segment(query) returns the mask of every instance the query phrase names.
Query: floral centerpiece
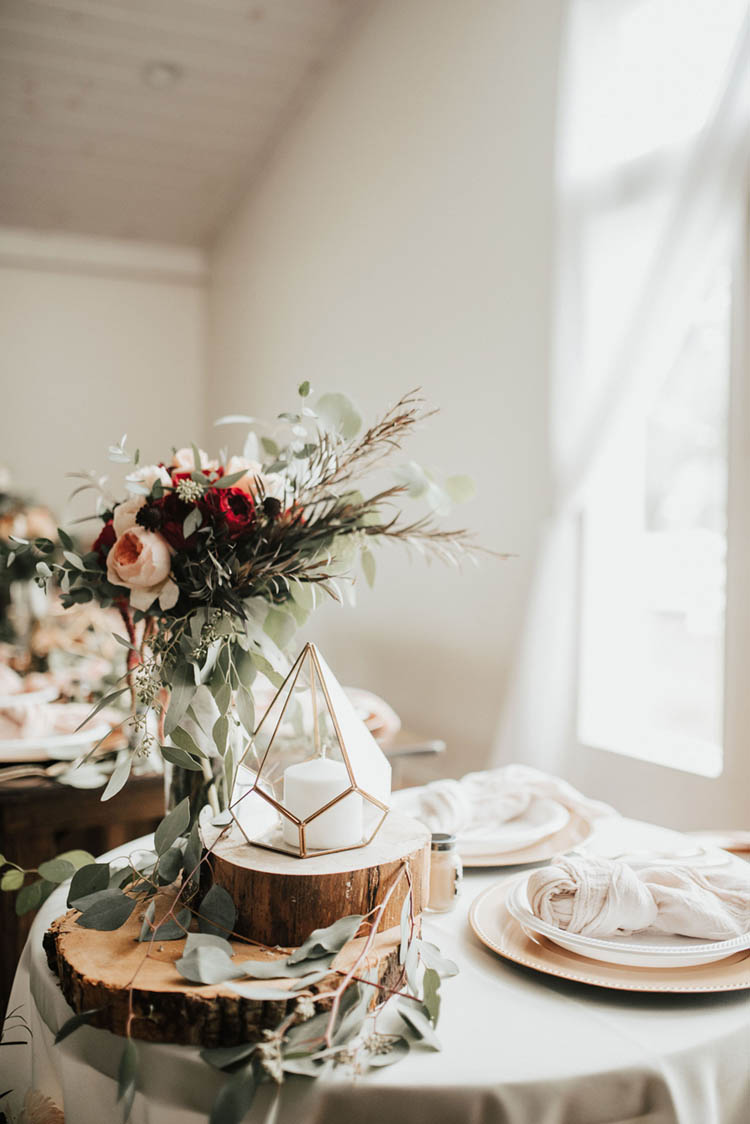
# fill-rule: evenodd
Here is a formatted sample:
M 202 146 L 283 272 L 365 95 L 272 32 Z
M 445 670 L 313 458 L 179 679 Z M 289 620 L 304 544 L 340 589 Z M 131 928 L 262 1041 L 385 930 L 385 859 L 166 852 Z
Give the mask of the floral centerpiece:
M 194 809 L 206 798 L 216 808 L 227 803 L 238 759 L 237 738 L 251 736 L 255 725 L 252 683 L 258 673 L 279 686 L 288 667 L 286 650 L 321 594 L 340 600 L 359 562 L 369 583 L 375 575 L 374 543 L 393 541 L 454 561 L 476 549 L 467 531 L 443 529 L 435 516 L 471 493 L 471 482 L 459 475 L 442 480 L 411 462 L 365 494 L 360 484 L 428 415 L 420 396 L 409 392 L 360 435 L 360 416 L 344 395 L 326 394 L 308 406 L 309 384 L 301 384 L 298 411 L 283 414 L 269 426 L 249 417 L 226 417 L 221 423 L 251 425 L 242 454 L 210 456 L 194 445 L 173 450 L 161 463 L 145 465 L 120 442 L 109 450 L 111 459 L 128 466 L 125 497 L 110 494 L 107 481 L 87 474 L 77 490 L 96 489 L 100 530 L 89 553 L 78 554 L 64 530 L 59 535 L 65 549 L 61 563 L 38 562 L 39 582 L 56 577 L 66 606 L 91 601 L 118 609 L 127 628 L 128 678 L 99 702 L 102 707 L 131 691 L 130 750 L 124 753 L 103 795 L 113 796 L 126 781 L 133 761 L 158 747 L 168 764 L 179 769 L 171 803 L 191 794 Z M 433 511 L 407 518 L 401 508 L 408 497 L 427 499 Z M 195 784 L 206 785 L 201 797 Z

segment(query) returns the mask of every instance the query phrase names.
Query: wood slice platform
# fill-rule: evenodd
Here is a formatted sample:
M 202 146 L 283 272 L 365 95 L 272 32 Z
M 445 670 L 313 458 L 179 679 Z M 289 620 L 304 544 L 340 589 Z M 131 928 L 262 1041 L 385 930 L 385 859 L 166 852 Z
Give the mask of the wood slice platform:
M 132 1037 L 147 1041 L 207 1047 L 230 1046 L 258 1039 L 263 1029 L 275 1027 L 291 1009 L 298 995 L 287 1001 L 250 999 L 239 995 L 224 984 L 203 986 L 190 984 L 176 970 L 173 963 L 183 955 L 184 940 L 154 942 L 146 959 L 147 943 L 137 943 L 144 911 L 138 908 L 119 930 L 106 932 L 82 928 L 75 923 L 79 915 L 74 909 L 54 921 L 43 940 L 50 968 L 57 974 L 63 995 L 75 1012 L 101 1008 L 90 1024 L 124 1036 L 129 1007 L 129 984 L 133 979 L 132 1007 L 134 1014 L 131 1030 Z M 387 987 L 397 986 L 401 971 L 398 962 L 399 928 L 379 932 L 358 972 L 377 966 L 379 981 Z M 364 938 L 358 938 L 345 945 L 332 964 L 332 974 L 308 989 L 315 993 L 329 990 L 355 962 L 363 947 Z M 235 962 L 284 957 L 290 950 L 270 951 L 232 940 Z M 288 988 L 299 981 L 288 979 L 245 982 L 268 988 Z M 170 890 L 158 895 L 156 917 L 164 914 L 171 901 Z M 321 1011 L 331 1005 L 325 998 L 317 1006 Z
M 367 914 L 378 905 L 406 863 L 409 870 L 413 889 L 414 913 L 419 914 L 427 903 L 429 888 L 430 832 L 423 824 L 392 810 L 372 843 L 363 847 L 305 859 L 249 845 L 236 826 L 215 842 L 210 858 L 215 882 L 229 891 L 237 908 L 236 932 L 267 945 L 298 946 L 315 928 L 326 927 L 344 915 Z M 399 924 L 401 908 L 409 888 L 407 879 L 402 877 L 388 902 L 380 928 L 385 929 Z

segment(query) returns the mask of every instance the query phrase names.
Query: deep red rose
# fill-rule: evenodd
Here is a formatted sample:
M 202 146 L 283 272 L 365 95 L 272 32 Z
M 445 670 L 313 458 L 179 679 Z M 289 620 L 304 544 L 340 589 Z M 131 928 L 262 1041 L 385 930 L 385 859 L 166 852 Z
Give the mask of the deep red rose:
M 151 511 L 157 512 L 160 517 L 160 523 L 151 529 L 157 529 L 173 549 L 179 551 L 192 548 L 198 539 L 196 531 L 185 540 L 183 529 L 183 523 L 188 514 L 194 509 L 195 505 L 181 500 L 175 492 L 167 492 L 164 496 L 149 505 Z
M 116 534 L 114 528 L 113 522 L 110 518 L 105 524 L 92 546 L 92 551 L 97 552 L 102 560 L 105 559 L 109 551 L 116 541 Z
M 210 489 L 204 496 L 203 504 L 215 523 L 219 527 L 223 526 L 227 531 L 230 538 L 240 537 L 253 523 L 255 519 L 255 504 L 251 496 L 238 488 L 231 487 L 222 489 Z

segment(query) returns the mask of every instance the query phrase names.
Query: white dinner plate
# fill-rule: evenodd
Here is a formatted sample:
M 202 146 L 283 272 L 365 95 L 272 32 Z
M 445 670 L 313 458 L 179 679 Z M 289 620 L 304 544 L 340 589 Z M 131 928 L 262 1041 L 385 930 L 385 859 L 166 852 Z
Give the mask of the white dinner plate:
M 112 728 L 107 723 L 95 725 L 71 734 L 57 734 L 27 738 L 0 740 L 0 762 L 5 763 L 35 762 L 42 760 L 74 760 L 84 750 L 106 736 Z
M 527 892 L 528 876 L 518 880 L 511 890 L 506 901 L 507 909 L 511 916 L 522 925 L 524 931 L 541 935 L 562 948 L 588 958 L 609 964 L 643 968 L 683 968 L 713 963 L 750 948 L 750 933 L 724 941 L 712 941 L 664 933 L 647 931 L 633 935 L 608 938 L 594 938 L 568 932 L 537 917 L 530 909 Z
M 39 704 L 43 704 L 53 701 L 60 693 L 58 687 L 52 685 L 35 690 L 6 695 L 0 695 L 0 711 L 26 709 Z
M 483 855 L 491 853 L 515 852 L 532 845 L 559 831 L 566 826 L 570 818 L 570 812 L 566 807 L 553 799 L 536 797 L 531 802 L 526 810 L 514 819 L 498 825 L 490 834 L 461 833 L 458 838 L 458 848 L 462 856 Z

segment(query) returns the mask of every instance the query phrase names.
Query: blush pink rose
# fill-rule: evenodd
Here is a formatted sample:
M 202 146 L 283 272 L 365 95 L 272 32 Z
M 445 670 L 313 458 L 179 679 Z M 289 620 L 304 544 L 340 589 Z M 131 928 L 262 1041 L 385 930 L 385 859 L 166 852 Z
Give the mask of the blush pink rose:
M 113 519 L 113 523 L 115 534 L 119 537 L 136 525 L 136 518 L 138 510 L 144 505 L 146 501 L 144 496 L 134 496 L 126 501 L 117 505 L 114 510 Z
M 196 467 L 193 449 L 185 447 L 176 451 L 172 459 L 172 467 L 173 471 L 178 473 L 195 471 L 197 469 L 204 472 L 212 471 L 218 468 L 218 461 L 210 459 L 205 451 L 201 449 L 198 450 L 200 464 Z
M 147 531 L 136 524 L 119 536 L 107 557 L 107 578 L 114 585 L 126 586 L 131 592 L 130 601 L 133 608 L 147 610 L 158 597 L 162 608 L 170 608 L 175 604 L 179 595 L 178 586 L 170 580 L 171 556 L 167 542 L 159 533 Z

